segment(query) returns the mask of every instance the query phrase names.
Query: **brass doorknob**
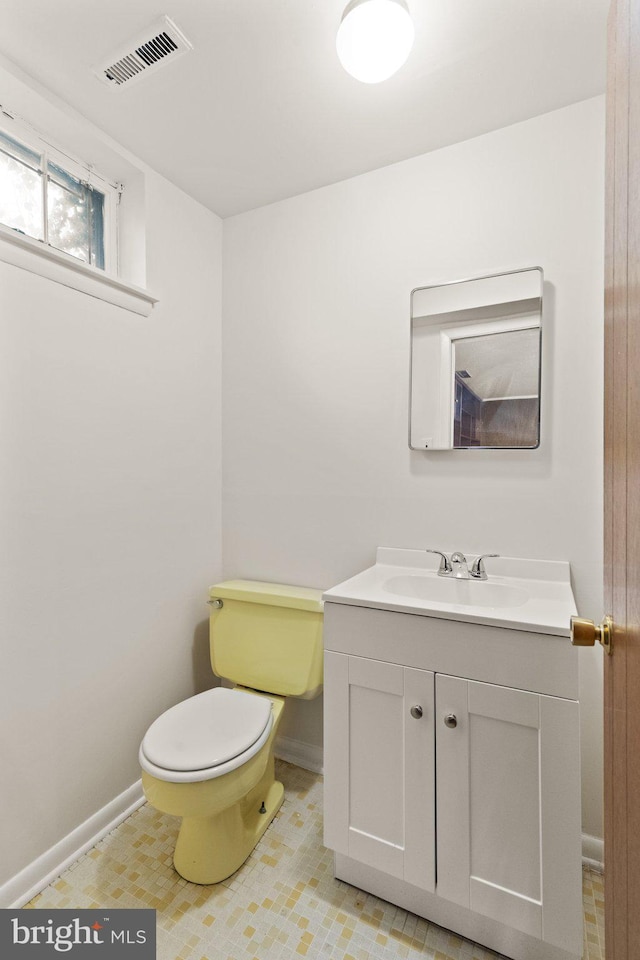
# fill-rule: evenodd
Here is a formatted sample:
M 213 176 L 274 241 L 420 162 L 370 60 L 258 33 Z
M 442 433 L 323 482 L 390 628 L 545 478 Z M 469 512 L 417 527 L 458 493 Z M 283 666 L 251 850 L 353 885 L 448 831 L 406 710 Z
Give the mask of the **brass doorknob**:
M 613 624 L 611 616 L 606 616 L 600 624 L 596 625 L 592 620 L 576 617 L 571 617 L 571 641 L 573 645 L 582 646 L 593 646 L 597 639 L 608 654 L 612 653 L 612 628 Z

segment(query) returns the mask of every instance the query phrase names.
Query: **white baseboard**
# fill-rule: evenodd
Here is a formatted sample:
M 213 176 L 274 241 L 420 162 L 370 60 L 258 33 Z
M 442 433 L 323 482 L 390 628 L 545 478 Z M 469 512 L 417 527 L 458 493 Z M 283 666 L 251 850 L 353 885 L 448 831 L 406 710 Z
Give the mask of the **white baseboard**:
M 588 867 L 599 873 L 604 873 L 604 839 L 584 834 L 582 836 L 582 855 L 583 865 Z
M 0 887 L 0 908 L 20 908 L 47 886 L 69 866 L 145 802 L 140 779 L 138 781 L 98 811 L 51 848 Z
M 318 773 L 323 773 L 323 747 L 310 744 L 290 738 L 281 736 L 276 739 L 274 750 L 276 757 L 313 772 Z

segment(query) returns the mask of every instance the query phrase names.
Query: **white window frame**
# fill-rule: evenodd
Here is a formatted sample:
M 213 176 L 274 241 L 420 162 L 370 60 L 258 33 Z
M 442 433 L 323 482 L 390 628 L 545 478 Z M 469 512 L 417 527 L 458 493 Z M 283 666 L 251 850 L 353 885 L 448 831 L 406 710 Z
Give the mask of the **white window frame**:
M 92 165 L 72 156 L 59 146 L 52 143 L 12 111 L 0 105 L 0 131 L 42 156 L 44 164 L 50 161 L 81 182 L 97 189 L 104 195 L 104 268 L 90 264 L 48 243 L 46 233 L 46 216 L 44 239 L 32 237 L 0 222 L 0 260 L 14 265 L 74 289 L 122 307 L 143 316 L 149 316 L 157 299 L 143 288 L 119 279 L 118 208 L 123 185 L 112 182 L 95 171 Z M 46 209 L 46 175 L 43 170 L 43 195 Z

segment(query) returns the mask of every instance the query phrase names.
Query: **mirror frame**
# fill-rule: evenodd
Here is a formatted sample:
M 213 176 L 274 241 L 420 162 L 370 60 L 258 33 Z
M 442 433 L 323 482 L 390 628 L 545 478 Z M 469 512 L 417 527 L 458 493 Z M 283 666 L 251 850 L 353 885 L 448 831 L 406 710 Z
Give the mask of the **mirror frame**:
M 494 451 L 511 450 L 526 451 L 538 449 L 541 443 L 542 370 L 542 343 L 544 296 L 544 271 L 541 266 L 535 265 L 487 274 L 420 286 L 412 289 L 410 295 L 409 338 L 409 398 L 408 421 L 408 445 L 410 450 L 425 453 L 444 453 L 463 450 L 470 451 Z M 530 271 L 538 271 L 540 275 L 540 305 L 539 338 L 538 387 L 537 444 L 529 446 L 493 446 L 425 447 L 412 445 L 412 407 L 413 385 L 413 306 L 415 294 L 428 290 L 452 286 L 475 281 L 500 278 Z

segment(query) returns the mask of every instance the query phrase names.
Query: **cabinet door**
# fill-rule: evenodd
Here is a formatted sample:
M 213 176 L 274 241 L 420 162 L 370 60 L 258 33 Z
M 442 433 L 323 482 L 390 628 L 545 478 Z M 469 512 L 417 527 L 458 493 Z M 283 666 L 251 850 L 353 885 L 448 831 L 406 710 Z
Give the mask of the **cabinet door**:
M 578 703 L 493 685 L 438 675 L 436 681 L 437 823 L 437 893 L 479 913 L 579 955 L 581 947 L 581 865 Z
M 433 673 L 378 661 L 326 652 L 324 698 L 325 726 L 324 755 L 325 794 L 324 839 L 325 845 L 352 858 L 433 892 L 435 883 Z M 423 712 L 420 717 L 413 717 L 410 710 L 417 707 Z

